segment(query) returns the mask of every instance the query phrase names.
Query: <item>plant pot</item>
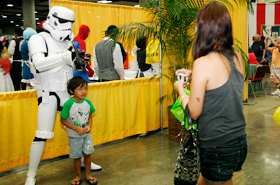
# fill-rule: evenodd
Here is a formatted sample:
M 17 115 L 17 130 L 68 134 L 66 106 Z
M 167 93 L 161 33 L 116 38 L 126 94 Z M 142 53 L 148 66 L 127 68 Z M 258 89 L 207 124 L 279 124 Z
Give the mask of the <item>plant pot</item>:
M 169 139 L 177 142 L 180 142 L 181 138 L 181 136 L 178 136 L 180 137 L 175 138 L 181 131 L 181 124 L 179 120 L 174 116 L 170 110 L 172 108 L 172 104 L 171 106 L 168 106 L 168 123 L 169 135 Z M 185 127 L 184 130 L 184 137 L 187 133 L 188 131 Z

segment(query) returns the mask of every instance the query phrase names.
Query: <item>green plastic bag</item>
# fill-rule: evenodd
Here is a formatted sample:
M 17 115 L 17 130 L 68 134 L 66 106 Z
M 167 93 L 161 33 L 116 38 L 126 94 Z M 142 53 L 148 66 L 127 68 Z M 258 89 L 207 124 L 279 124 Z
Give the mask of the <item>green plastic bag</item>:
M 178 97 L 178 98 L 174 104 L 171 109 L 172 114 L 181 122 L 179 123 L 182 123 L 184 119 L 184 110 L 180 102 L 180 97 Z M 186 117 L 185 125 L 185 127 L 188 131 L 189 129 L 188 119 Z M 194 129 L 197 130 L 197 122 L 195 119 L 193 122 Z M 187 89 L 185 89 L 185 91 L 188 96 L 190 95 L 190 91 Z

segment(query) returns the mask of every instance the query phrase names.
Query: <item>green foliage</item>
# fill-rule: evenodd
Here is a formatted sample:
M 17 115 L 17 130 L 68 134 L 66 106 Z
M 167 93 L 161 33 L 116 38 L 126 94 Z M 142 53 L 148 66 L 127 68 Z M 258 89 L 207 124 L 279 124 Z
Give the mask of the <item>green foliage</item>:
M 193 44 L 195 34 L 194 27 L 195 29 L 197 15 L 199 10 L 203 5 L 213 1 L 219 2 L 224 4 L 230 9 L 234 9 L 234 4 L 238 6 L 242 4 L 247 5 L 249 11 L 253 11 L 250 0 L 174 0 L 149 0 L 144 8 L 148 14 L 148 18 L 149 22 L 142 22 L 144 23 L 135 22 L 129 23 L 119 27 L 119 32 L 116 36 L 115 41 L 119 40 L 124 41 L 129 46 L 133 45 L 138 37 L 143 36 L 152 39 L 160 39 L 162 53 L 167 57 L 170 63 L 170 74 L 166 75 L 169 78 L 173 84 L 176 80 L 175 71 L 178 69 L 187 67 L 192 68 L 192 60 L 187 60 Z M 234 47 L 241 51 L 244 61 L 248 63 L 248 60 L 246 54 L 248 52 L 243 52 L 238 45 Z M 176 100 L 175 94 L 173 89 L 173 99 Z M 240 42 L 236 43 L 240 45 Z

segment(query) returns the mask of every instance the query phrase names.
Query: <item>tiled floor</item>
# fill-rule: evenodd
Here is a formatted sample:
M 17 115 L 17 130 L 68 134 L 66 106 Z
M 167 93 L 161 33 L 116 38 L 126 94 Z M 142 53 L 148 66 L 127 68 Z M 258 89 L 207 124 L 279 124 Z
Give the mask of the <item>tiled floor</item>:
M 145 137 L 139 137 L 135 136 L 124 140 L 96 147 L 96 151 L 92 155 L 92 161 L 102 166 L 102 170 L 98 172 L 92 172 L 93 176 L 97 177 L 100 185 L 169 185 L 173 184 L 173 172 L 179 146 L 179 143 L 172 141 L 168 139 L 168 128 L 161 131 L 150 132 Z M 273 121 L 273 114 L 276 108 L 280 106 L 280 98 L 277 96 L 271 96 L 270 93 L 274 91 L 275 85 L 270 82 L 268 72 L 265 85 L 267 96 L 264 96 L 262 89 L 256 92 L 257 99 L 254 99 L 253 94 L 249 94 L 249 103 L 244 105 L 244 114 L 246 118 L 247 125 L 246 129 L 247 133 L 249 149 L 248 155 L 242 171 L 234 174 L 233 181 L 235 185 L 280 185 L 280 126 Z M 75 177 L 75 174 L 71 158 L 64 157 L 40 166 L 37 173 L 37 185 L 51 185 L 70 184 L 71 179 Z M 20 185 L 24 184 L 26 174 L 27 170 L 25 166 L 21 168 L 9 171 L 0 174 L 0 185 Z M 86 184 L 85 179 L 81 184 Z

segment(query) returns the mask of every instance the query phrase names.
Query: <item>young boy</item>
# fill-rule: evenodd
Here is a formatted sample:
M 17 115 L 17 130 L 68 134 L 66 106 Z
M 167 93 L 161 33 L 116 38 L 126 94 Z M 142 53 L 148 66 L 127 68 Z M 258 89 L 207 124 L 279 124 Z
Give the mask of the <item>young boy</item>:
M 85 173 L 86 181 L 90 184 L 97 185 L 97 179 L 91 176 L 90 172 L 91 164 L 91 153 L 94 151 L 92 139 L 90 131 L 91 129 L 92 117 L 92 113 L 96 111 L 90 100 L 86 96 L 88 88 L 87 82 L 80 76 L 77 76 L 69 80 L 67 88 L 70 95 L 74 95 L 67 101 L 66 101 L 60 115 L 61 119 L 61 123 L 67 127 L 67 133 L 69 137 L 70 151 L 69 157 L 74 159 L 74 165 L 76 176 L 71 182 L 71 184 L 76 185 L 82 184 L 81 183 L 82 176 L 81 171 L 81 157 L 84 156 L 85 169 Z

